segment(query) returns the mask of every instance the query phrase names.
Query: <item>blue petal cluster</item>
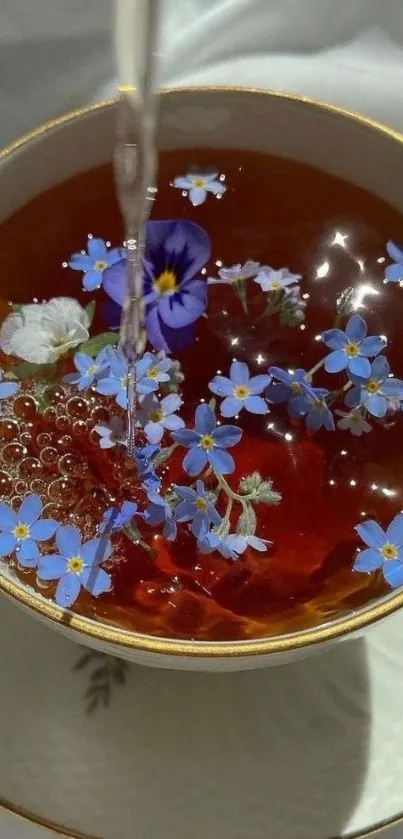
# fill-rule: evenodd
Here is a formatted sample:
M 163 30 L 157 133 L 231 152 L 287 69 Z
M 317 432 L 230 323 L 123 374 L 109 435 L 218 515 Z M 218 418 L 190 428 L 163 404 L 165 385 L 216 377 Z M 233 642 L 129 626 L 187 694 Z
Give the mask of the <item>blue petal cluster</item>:
M 381 569 L 386 582 L 393 588 L 403 585 L 403 514 L 398 513 L 389 525 L 385 532 L 375 520 L 369 520 L 359 524 L 355 528 L 362 540 L 368 547 L 358 552 L 353 568 L 357 571 L 370 573 Z
M 234 458 L 225 450 L 237 444 L 242 436 L 242 430 L 236 426 L 218 426 L 213 410 L 206 404 L 202 404 L 197 407 L 195 415 L 195 429 L 186 428 L 173 432 L 172 436 L 175 441 L 189 450 L 184 459 L 183 465 L 186 472 L 192 476 L 198 475 L 204 468 L 208 464 L 216 471 L 224 475 L 232 473 L 235 469 Z

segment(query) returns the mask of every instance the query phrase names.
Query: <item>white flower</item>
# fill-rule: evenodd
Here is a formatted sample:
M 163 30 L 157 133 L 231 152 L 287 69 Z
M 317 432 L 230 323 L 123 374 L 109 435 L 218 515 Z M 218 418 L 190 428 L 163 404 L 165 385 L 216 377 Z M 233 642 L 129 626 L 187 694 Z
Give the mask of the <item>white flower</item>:
M 89 319 L 87 313 L 76 300 L 66 297 L 52 298 L 48 303 L 23 305 L 18 312 L 13 313 L 6 318 L 0 330 L 0 348 L 8 355 L 13 355 L 30 362 L 41 364 L 54 362 L 72 348 L 87 340 L 89 336 Z
M 285 289 L 291 285 L 298 283 L 301 279 L 301 275 L 296 275 L 289 272 L 288 268 L 282 268 L 277 270 L 273 269 L 269 266 L 262 266 L 254 281 L 259 284 L 264 292 L 277 291 Z
M 203 172 L 190 172 L 185 175 L 174 178 L 172 185 L 176 188 L 188 191 L 188 195 L 190 200 L 194 206 L 202 204 L 206 199 L 208 192 L 212 192 L 217 196 L 223 195 L 226 190 L 226 187 L 221 180 L 216 180 L 218 173 L 217 171 Z
M 126 438 L 125 425 L 123 421 L 120 417 L 114 415 L 110 419 L 109 424 L 105 423 L 97 425 L 94 430 L 100 435 L 100 447 L 104 449 L 113 447 L 119 444 L 126 445 Z
M 369 433 L 372 429 L 371 425 L 366 421 L 362 413 L 359 409 L 354 409 L 350 412 L 348 414 L 337 409 L 335 413 L 342 417 L 337 423 L 337 427 L 341 430 L 349 430 L 353 436 L 360 436 L 364 433 Z
M 230 284 L 248 279 L 256 276 L 260 268 L 260 263 L 249 260 L 242 265 L 239 263 L 227 268 L 221 268 L 218 273 L 219 278 L 208 278 L 207 283 L 210 284 Z

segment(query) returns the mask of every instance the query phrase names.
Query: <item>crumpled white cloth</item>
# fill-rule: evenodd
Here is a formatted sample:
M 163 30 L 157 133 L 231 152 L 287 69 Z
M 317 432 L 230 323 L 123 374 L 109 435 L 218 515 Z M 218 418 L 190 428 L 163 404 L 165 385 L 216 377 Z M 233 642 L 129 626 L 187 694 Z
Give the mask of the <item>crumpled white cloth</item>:
M 163 86 L 206 84 L 235 84 L 280 89 L 318 98 L 358 111 L 403 131 L 403 0 L 256 0 L 163 0 L 161 79 Z M 0 145 L 4 145 L 17 135 L 58 114 L 114 93 L 116 87 L 112 39 L 113 3 L 108 0 L 8 0 L 0 0 Z

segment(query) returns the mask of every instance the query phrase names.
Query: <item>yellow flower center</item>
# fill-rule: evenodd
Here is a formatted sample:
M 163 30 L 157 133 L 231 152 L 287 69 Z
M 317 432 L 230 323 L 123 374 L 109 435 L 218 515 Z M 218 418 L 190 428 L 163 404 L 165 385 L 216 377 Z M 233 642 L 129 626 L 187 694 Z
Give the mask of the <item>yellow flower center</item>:
M 316 399 L 314 402 L 314 409 L 318 411 L 322 410 L 324 407 L 324 403 L 322 400 Z
M 281 285 L 278 280 L 273 280 L 271 283 L 271 290 L 276 290 L 276 291 L 281 289 Z
M 79 556 L 72 556 L 68 561 L 68 571 L 72 573 L 79 573 L 83 570 L 84 566 L 83 559 Z
M 95 365 L 91 365 L 87 370 L 87 375 L 94 375 L 97 373 L 98 369 L 99 368 Z
M 195 502 L 196 507 L 199 511 L 204 512 L 206 511 L 208 506 L 208 502 L 204 499 L 200 497 L 198 497 Z
M 214 446 L 214 439 L 209 435 L 203 435 L 200 440 L 200 444 L 203 449 L 208 450 L 212 449 Z
M 123 387 L 127 387 L 127 374 L 120 378 L 120 381 Z
M 301 391 L 301 386 L 299 383 L 295 381 L 290 384 L 290 388 L 293 393 L 300 393 Z
M 396 546 L 392 544 L 388 543 L 385 543 L 381 550 L 381 552 L 385 560 L 393 560 L 397 558 L 398 554 L 398 550 Z
M 366 389 L 368 393 L 372 395 L 377 393 L 380 387 L 380 383 L 374 379 L 370 379 L 366 385 Z
M 244 385 L 240 385 L 236 387 L 234 391 L 234 395 L 240 399 L 245 399 L 249 396 L 249 392 L 248 388 Z
M 356 357 L 359 352 L 359 347 L 356 343 L 352 342 L 350 342 L 346 345 L 345 350 L 346 354 L 350 357 Z
M 164 295 L 168 295 L 173 293 L 177 287 L 177 280 L 176 275 L 173 271 L 169 270 L 164 270 L 154 281 L 153 286 L 155 290 Z
M 94 269 L 97 271 L 102 272 L 108 267 L 108 263 L 102 260 L 99 260 L 95 262 Z
M 195 177 L 193 180 L 193 186 L 197 188 L 204 188 L 205 186 L 205 179 L 200 177 Z
M 16 539 L 21 540 L 28 538 L 30 534 L 30 530 L 29 526 L 26 525 L 21 523 L 18 523 L 13 532 L 13 533 L 16 538 Z
M 350 421 L 351 425 L 356 425 L 360 424 L 360 417 L 357 415 L 351 415 L 350 417 Z
M 162 409 L 158 408 L 149 415 L 149 419 L 153 422 L 157 422 L 156 423 L 160 422 L 163 418 L 164 417 L 164 413 Z
M 156 379 L 158 376 L 158 369 L 155 367 L 150 367 L 147 372 L 147 377 L 151 378 L 152 379 Z

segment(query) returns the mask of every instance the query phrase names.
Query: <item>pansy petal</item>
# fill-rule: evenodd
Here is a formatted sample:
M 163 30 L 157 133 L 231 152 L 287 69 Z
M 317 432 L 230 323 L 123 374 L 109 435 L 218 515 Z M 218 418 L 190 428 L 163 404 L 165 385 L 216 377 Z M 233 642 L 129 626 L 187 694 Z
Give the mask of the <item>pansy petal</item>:
M 385 279 L 391 282 L 401 282 L 403 279 L 403 264 L 399 263 L 400 264 L 391 264 L 385 268 Z
M 221 396 L 229 396 L 233 394 L 234 389 L 234 385 L 229 378 L 225 377 L 221 375 L 216 375 L 209 383 L 209 387 L 210 391 L 216 395 Z
M 13 534 L 9 533 L 0 533 L 0 557 L 8 556 L 14 549 L 16 545 L 16 539 Z
M 242 429 L 232 425 L 222 425 L 217 427 L 213 433 L 214 440 L 217 445 L 224 448 L 232 447 L 238 443 L 242 436 Z
M 92 595 L 96 597 L 103 593 L 111 590 L 111 577 L 104 569 L 94 566 L 89 568 L 84 568 L 80 574 L 80 579 L 81 583 Z
M 265 374 L 263 374 L 254 376 L 249 380 L 248 385 L 249 392 L 253 395 L 260 395 L 263 391 L 270 383 L 271 377 Z
M 89 269 L 84 275 L 82 279 L 82 285 L 84 290 L 88 292 L 93 291 L 100 287 L 102 285 L 103 273 L 94 269 Z
M 216 426 L 216 419 L 214 413 L 208 405 L 202 402 L 197 408 L 195 414 L 195 427 L 200 434 L 208 435 L 212 433 Z
M 17 547 L 16 552 L 17 559 L 20 564 L 25 567 L 36 567 L 40 553 L 39 549 L 36 543 L 33 539 L 27 538 L 20 543 Z
M 394 588 L 396 588 L 403 585 L 403 563 L 397 560 L 390 560 L 384 563 L 383 570 L 383 575 L 387 583 Z
M 87 239 L 87 249 L 90 256 L 93 260 L 105 262 L 108 258 L 107 248 L 103 239 L 97 238 L 92 237 Z
M 85 565 L 98 565 L 110 557 L 112 552 L 112 545 L 109 539 L 102 537 L 100 538 L 95 538 L 82 545 L 81 554 L 84 561 Z
M 243 401 L 239 398 L 235 396 L 227 396 L 221 404 L 220 409 L 221 415 L 228 418 L 235 417 L 244 406 Z
M 200 435 L 195 430 L 191 429 L 184 428 L 174 432 L 172 435 L 173 439 L 179 444 L 189 448 L 197 445 L 200 439 Z
M 195 287 L 196 293 L 192 293 L 192 288 L 184 288 L 180 294 L 176 294 L 160 297 L 158 304 L 159 312 L 162 321 L 168 326 L 174 329 L 185 327 L 195 322 L 205 311 L 207 303 L 207 299 L 206 294 L 201 291 L 207 287 L 204 281 L 196 281 L 199 285 Z M 189 286 L 193 285 L 189 283 Z
M 56 531 L 59 526 L 59 522 L 50 518 L 44 518 L 37 521 L 31 526 L 30 530 L 30 534 L 32 538 L 36 540 L 41 541 L 49 539 L 54 535 Z
M 345 352 L 341 350 L 336 350 L 326 356 L 325 360 L 324 365 L 326 372 L 331 373 L 337 373 L 346 368 L 348 363 L 348 358 Z
M 347 342 L 347 338 L 345 334 L 342 330 L 335 328 L 324 331 L 322 334 L 322 340 L 330 349 L 335 350 L 342 350 L 345 346 Z
M 80 592 L 81 584 L 77 574 L 66 573 L 60 578 L 55 595 L 55 600 L 58 605 L 63 608 L 67 608 L 74 604 Z
M 357 555 L 353 565 L 353 570 L 361 572 L 371 572 L 382 567 L 383 561 L 380 552 L 371 548 L 369 548 L 359 552 Z
M 108 268 L 103 273 L 103 289 L 112 300 L 120 306 L 123 305 L 126 290 L 127 276 L 126 265 L 127 267 L 126 259 L 122 259 Z
M 385 544 L 386 536 L 384 531 L 376 521 L 371 519 L 356 525 L 355 529 L 364 543 L 372 548 L 379 549 Z
M 24 524 L 29 525 L 33 524 L 41 515 L 43 507 L 42 502 L 39 496 L 35 494 L 32 494 L 25 497 L 19 510 L 18 516 L 18 520 Z
M 65 557 L 55 554 L 57 555 L 47 555 L 40 558 L 38 565 L 38 578 L 45 580 L 51 580 L 58 579 L 67 572 L 68 565 L 68 561 Z
M 16 526 L 17 522 L 17 516 L 10 506 L 4 502 L 0 502 L 0 529 L 8 531 L 12 529 Z
M 56 541 L 58 549 L 61 555 L 66 557 L 77 556 L 81 555 L 81 543 L 82 539 L 80 531 L 77 527 L 70 525 L 58 527 L 56 534 Z
M 389 240 L 386 245 L 386 250 L 390 258 L 396 262 L 403 263 L 403 248 L 398 246 L 393 241 Z
M 245 400 L 244 405 L 246 410 L 254 414 L 264 415 L 268 412 L 268 408 L 267 404 L 264 399 L 260 396 L 256 395 L 252 395 Z
M 227 474 L 231 474 L 235 469 L 235 462 L 231 455 L 223 449 L 215 447 L 208 452 L 208 459 L 213 469 L 224 475 Z
M 195 476 L 199 474 L 207 463 L 207 452 L 199 446 L 195 446 L 189 450 L 184 459 L 183 463 L 183 467 L 190 476 Z
M 350 342 L 360 343 L 365 337 L 367 333 L 367 325 L 365 320 L 358 314 L 353 314 L 349 319 L 347 323 L 345 331 L 348 338 Z
M 205 202 L 207 195 L 206 188 L 200 188 L 192 187 L 189 191 L 189 198 L 193 206 L 198 206 Z
M 368 357 L 376 356 L 385 348 L 386 344 L 385 340 L 380 336 L 369 336 L 363 340 L 360 346 L 360 353 L 365 356 Z
M 403 545 L 403 514 L 397 514 L 392 521 L 388 527 L 386 531 L 386 541 L 390 543 L 399 547 Z
M 230 368 L 230 378 L 232 382 L 236 385 L 242 385 L 246 384 L 249 380 L 249 368 L 246 363 L 237 361 L 233 361 Z
M 352 374 L 364 378 L 369 378 L 371 371 L 371 367 L 370 363 L 367 358 L 359 356 L 355 356 L 348 360 L 348 367 Z

